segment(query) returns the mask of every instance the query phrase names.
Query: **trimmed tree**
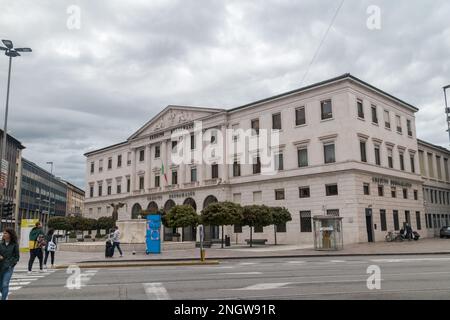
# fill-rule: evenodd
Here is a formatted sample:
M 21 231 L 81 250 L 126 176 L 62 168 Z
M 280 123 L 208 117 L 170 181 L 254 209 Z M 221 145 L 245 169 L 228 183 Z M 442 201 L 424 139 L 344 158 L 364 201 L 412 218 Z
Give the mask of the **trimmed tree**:
M 253 227 L 264 227 L 272 224 L 272 216 L 270 208 L 264 205 L 251 205 L 243 207 L 243 216 L 242 225 L 249 226 L 250 228 L 250 247 L 252 247 L 252 237 Z
M 53 217 L 49 219 L 48 223 L 48 227 L 57 230 L 62 230 L 66 233 L 64 234 L 67 235 L 67 231 L 71 231 L 73 228 L 68 218 L 66 217 Z
M 291 214 L 290 213 L 286 208 L 282 207 L 271 207 L 272 222 L 274 226 L 275 245 L 277 245 L 277 226 L 280 225 L 284 224 L 292 220 Z
M 206 225 L 210 225 L 221 226 L 222 230 L 222 236 L 221 247 L 224 248 L 224 226 L 227 225 L 241 224 L 243 216 L 242 213 L 242 207 L 238 204 L 228 201 L 223 202 L 219 202 L 210 204 L 209 206 L 202 210 L 201 215 L 201 220 L 202 224 Z
M 165 224 L 170 228 L 174 228 L 195 227 L 199 224 L 199 217 L 194 209 L 189 205 L 176 205 L 166 214 L 164 216 Z
M 115 226 L 115 222 L 112 217 L 100 217 L 97 221 L 97 228 L 98 234 L 100 229 L 106 230 L 107 232 Z

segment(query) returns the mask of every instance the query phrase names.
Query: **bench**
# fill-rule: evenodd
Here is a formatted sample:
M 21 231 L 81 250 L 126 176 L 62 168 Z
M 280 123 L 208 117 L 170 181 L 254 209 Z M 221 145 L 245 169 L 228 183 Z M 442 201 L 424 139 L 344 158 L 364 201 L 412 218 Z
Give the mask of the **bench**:
M 252 239 L 252 244 L 259 245 L 265 245 L 268 240 L 266 239 Z M 248 244 L 250 244 L 250 239 L 245 239 L 245 242 Z

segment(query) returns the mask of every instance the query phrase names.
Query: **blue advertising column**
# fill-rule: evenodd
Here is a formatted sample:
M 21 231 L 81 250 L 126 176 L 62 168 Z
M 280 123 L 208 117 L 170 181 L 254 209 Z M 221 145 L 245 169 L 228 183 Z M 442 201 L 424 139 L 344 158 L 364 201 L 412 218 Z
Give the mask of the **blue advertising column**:
M 161 222 L 161 215 L 147 215 L 146 240 L 146 254 L 152 253 L 157 254 L 161 253 L 161 240 L 160 236 Z

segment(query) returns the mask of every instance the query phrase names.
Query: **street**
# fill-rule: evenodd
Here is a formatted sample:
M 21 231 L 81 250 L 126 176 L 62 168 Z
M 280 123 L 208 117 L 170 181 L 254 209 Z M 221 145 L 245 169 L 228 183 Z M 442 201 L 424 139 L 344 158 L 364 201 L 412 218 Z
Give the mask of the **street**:
M 75 283 L 71 280 L 67 281 L 72 275 L 63 270 L 52 271 L 47 273 L 27 275 L 24 270 L 17 270 L 12 281 L 10 300 L 31 299 L 74 299 L 157 300 L 165 300 L 218 299 L 222 300 L 243 299 L 433 299 L 450 299 L 450 255 L 409 255 L 405 256 L 327 257 L 307 258 L 282 258 L 227 260 L 216 266 L 141 267 L 131 268 L 82 269 L 78 289 L 69 289 L 66 285 Z M 379 266 L 381 273 L 381 289 L 368 290 L 367 279 L 372 275 L 367 273 L 368 266 Z

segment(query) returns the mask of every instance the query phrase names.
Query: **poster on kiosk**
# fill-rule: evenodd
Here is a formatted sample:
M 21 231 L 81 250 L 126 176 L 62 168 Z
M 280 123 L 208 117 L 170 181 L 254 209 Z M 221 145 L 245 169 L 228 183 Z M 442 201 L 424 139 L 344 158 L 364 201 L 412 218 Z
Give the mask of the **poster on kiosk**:
M 161 215 L 147 215 L 146 240 L 146 254 L 157 254 L 161 253 L 161 242 L 160 237 L 161 219 Z

